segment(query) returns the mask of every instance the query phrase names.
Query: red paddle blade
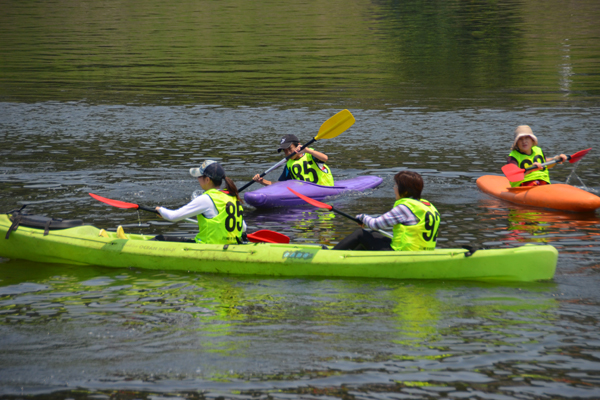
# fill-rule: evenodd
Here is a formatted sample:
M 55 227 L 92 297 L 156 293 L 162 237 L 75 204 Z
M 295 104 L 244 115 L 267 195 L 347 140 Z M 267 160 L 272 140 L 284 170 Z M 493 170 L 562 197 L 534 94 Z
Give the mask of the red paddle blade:
M 330 210 L 332 210 L 332 206 L 318 201 L 301 194 L 292 189 L 288 187 L 289 190 L 294 194 L 303 200 L 312 205 L 316 207 L 325 209 Z
M 524 173 L 525 171 L 514 164 L 507 164 L 502 167 L 502 171 L 510 182 L 517 182 L 523 180 L 525 175 Z
M 102 197 L 92 193 L 89 193 L 90 196 L 97 200 L 118 208 L 129 209 L 138 209 L 139 205 L 132 203 L 123 202 L 123 201 L 114 200 Z
M 570 163 L 574 163 L 578 161 L 584 156 L 592 149 L 590 148 L 583 150 L 577 152 L 572 155 L 571 156 L 569 160 Z
M 274 231 L 268 230 L 260 230 L 251 234 L 247 234 L 248 239 L 252 242 L 257 243 L 257 242 L 276 243 L 282 243 L 286 244 L 290 242 L 290 238 L 283 234 Z

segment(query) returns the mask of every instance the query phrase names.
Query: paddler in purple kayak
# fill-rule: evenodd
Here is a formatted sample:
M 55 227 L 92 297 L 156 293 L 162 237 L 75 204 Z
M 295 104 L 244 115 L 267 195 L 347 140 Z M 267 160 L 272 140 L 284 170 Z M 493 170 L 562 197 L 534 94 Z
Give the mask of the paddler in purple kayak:
M 330 168 L 325 164 L 328 160 L 328 156 L 311 148 L 303 148 L 295 135 L 291 134 L 286 134 L 280 141 L 278 152 L 284 151 L 286 157 L 294 154 L 287 162 L 282 173 L 277 181 L 283 181 L 295 179 L 309 182 L 324 186 L 334 186 L 334 180 Z M 253 178 L 253 180 L 266 186 L 270 185 L 273 183 L 256 174 Z

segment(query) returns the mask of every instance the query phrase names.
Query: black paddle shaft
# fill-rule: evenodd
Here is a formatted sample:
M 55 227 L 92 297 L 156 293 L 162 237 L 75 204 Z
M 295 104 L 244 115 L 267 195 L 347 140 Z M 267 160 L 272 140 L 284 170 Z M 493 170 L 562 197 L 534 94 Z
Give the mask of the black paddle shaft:
M 333 211 L 339 214 L 356 222 L 361 225 L 364 223 L 362 221 L 343 212 L 333 207 L 331 207 L 331 211 Z
M 238 189 L 238 193 L 242 191 L 257 181 L 251 180 L 251 181 L 245 184 L 245 185 Z M 310 145 L 316 141 L 316 138 L 312 138 L 309 142 L 302 146 L 302 148 L 305 148 Z M 285 157 L 285 160 L 289 160 L 290 158 L 294 156 L 295 152 Z M 270 171 L 268 170 L 258 176 L 263 177 Z
M 158 214 L 160 213 L 154 208 L 141 205 L 138 205 L 138 209 L 140 209 L 145 211 L 152 212 Z

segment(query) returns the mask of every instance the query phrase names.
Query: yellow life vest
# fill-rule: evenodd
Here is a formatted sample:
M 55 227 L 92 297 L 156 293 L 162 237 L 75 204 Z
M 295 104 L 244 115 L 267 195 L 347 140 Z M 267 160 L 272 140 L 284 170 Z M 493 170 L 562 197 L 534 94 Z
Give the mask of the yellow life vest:
M 394 207 L 402 204 L 410 209 L 419 221 L 417 224 L 408 226 L 401 224 L 394 225 L 393 230 L 393 237 L 391 247 L 396 251 L 410 251 L 435 250 L 437 236 L 440 223 L 440 215 L 436 208 L 429 202 L 424 199 L 417 200 L 410 198 L 402 198 L 395 202 Z
M 224 192 L 216 189 L 210 189 L 203 193 L 210 197 L 216 208 L 218 214 L 214 217 L 209 219 L 200 214 L 197 216 L 199 228 L 199 233 L 195 236 L 195 241 L 199 243 L 212 244 L 238 244 L 237 238 L 241 237 L 243 226 L 243 208 L 241 204 L 235 197 L 231 196 Z
M 517 160 L 519 168 L 524 169 L 532 166 L 534 162 L 538 162 L 542 163 L 547 162 L 541 148 L 537 146 L 533 146 L 531 155 L 524 154 L 517 150 L 512 150 L 509 155 Z M 528 173 L 522 181 L 516 182 L 510 182 L 511 187 L 517 187 L 525 182 L 537 180 L 541 180 L 550 184 L 550 179 L 547 167 L 545 167 L 541 170 L 535 171 Z
M 318 162 L 310 153 L 304 153 L 303 156 L 296 160 L 290 158 L 287 162 L 286 165 L 293 179 L 306 181 L 309 182 L 324 186 L 334 186 L 334 179 L 330 169 L 326 164 Z

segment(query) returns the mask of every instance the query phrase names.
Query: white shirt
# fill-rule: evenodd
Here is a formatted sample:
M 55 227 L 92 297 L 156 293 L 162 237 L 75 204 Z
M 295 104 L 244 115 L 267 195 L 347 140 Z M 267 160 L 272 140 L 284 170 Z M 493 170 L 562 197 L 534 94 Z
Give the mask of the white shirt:
M 217 216 L 218 212 L 211 198 L 205 194 L 200 195 L 187 204 L 176 210 L 171 210 L 163 207 L 159 207 L 159 214 L 165 219 L 171 221 L 178 221 L 183 219 L 197 216 L 199 214 L 203 214 L 206 219 L 211 219 Z M 246 231 L 247 227 L 245 221 L 243 221 L 242 231 Z

